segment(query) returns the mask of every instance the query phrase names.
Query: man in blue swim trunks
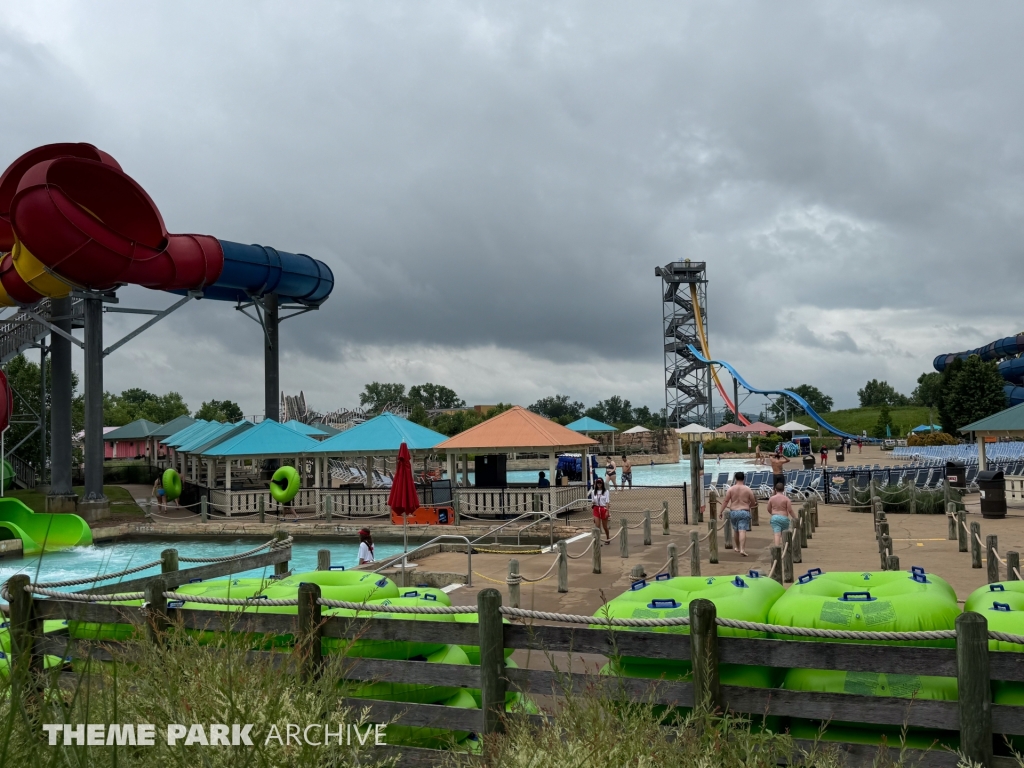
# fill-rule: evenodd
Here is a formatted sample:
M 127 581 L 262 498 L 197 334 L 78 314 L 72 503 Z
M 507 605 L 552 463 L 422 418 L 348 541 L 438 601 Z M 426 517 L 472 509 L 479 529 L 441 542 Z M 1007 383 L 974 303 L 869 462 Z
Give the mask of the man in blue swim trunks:
M 724 514 L 728 513 L 733 530 L 734 547 L 740 555 L 746 557 L 745 547 L 746 533 L 751 530 L 751 508 L 757 503 L 754 494 L 745 484 L 745 473 L 737 472 L 734 477 L 734 483 L 727 492 L 723 501 L 719 519 L 723 519 Z

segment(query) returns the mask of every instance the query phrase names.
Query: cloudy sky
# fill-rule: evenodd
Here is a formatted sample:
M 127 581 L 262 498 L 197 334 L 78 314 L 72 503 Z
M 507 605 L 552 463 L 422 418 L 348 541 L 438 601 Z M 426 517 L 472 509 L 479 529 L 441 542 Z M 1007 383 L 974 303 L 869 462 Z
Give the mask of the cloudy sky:
M 935 355 L 978 345 L 1024 329 L 1020 311 L 1024 91 L 1020 86 L 1024 6 L 1013 3 L 805 3 L 391 2 L 356 3 L 7 3 L 0 7 L 0 166 L 42 142 L 87 141 L 111 153 L 154 198 L 172 232 L 198 232 L 310 254 L 330 263 L 338 284 L 324 308 L 283 324 L 282 386 L 324 410 L 355 404 L 366 381 L 438 382 L 453 387 L 469 402 L 528 402 L 558 391 L 590 403 L 616 393 L 655 408 L 663 403 L 661 304 L 654 266 L 685 258 L 708 261 L 711 347 L 757 386 L 815 384 L 848 407 L 866 378 L 885 378 L 907 393 Z M 262 413 L 262 342 L 260 328 L 225 303 L 206 301 L 184 308 L 106 360 L 107 389 L 179 390 L 194 407 L 210 397 L 236 399 L 247 413 Z M 166 307 L 172 296 L 124 288 L 121 305 Z M 137 321 L 109 315 L 105 333 L 111 341 Z

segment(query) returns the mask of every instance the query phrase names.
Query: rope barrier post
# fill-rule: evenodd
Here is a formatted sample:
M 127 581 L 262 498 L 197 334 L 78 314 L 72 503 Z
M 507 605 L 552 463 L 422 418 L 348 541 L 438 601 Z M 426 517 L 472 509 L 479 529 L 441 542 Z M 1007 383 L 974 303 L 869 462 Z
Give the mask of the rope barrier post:
M 799 520 L 798 529 L 799 545 L 798 549 L 807 548 L 809 535 L 808 534 L 808 510 L 806 507 L 802 507 L 799 512 L 798 518 Z
M 880 551 L 881 566 L 882 570 L 885 570 L 888 556 L 893 552 L 892 547 L 891 538 L 887 533 L 881 537 L 880 544 L 881 544 Z
M 663 501 L 662 504 L 663 511 L 662 512 L 662 535 L 670 535 L 669 510 L 669 501 Z
M 943 484 L 944 506 L 948 507 L 951 502 L 951 487 L 949 477 L 944 474 L 943 479 Z
M 320 549 L 317 553 L 317 571 L 331 571 L 331 554 L 330 550 L 324 549 Z
M 951 503 L 946 505 L 947 525 L 947 539 L 951 541 L 957 540 L 957 523 L 956 508 L 954 504 Z
M 810 517 L 811 521 L 811 532 L 813 533 L 819 525 L 819 515 L 818 500 L 814 498 L 811 502 L 811 513 Z
M 708 532 L 707 536 L 709 551 L 709 563 L 713 564 L 717 564 L 719 560 L 717 534 L 717 528 L 715 519 L 711 518 L 708 522 Z M 701 575 L 699 573 L 695 575 Z
M 178 553 L 177 549 L 166 549 L 161 552 L 161 573 L 175 572 L 179 570 Z
M 806 546 L 806 541 L 813 539 L 812 508 L 809 503 L 805 505 L 803 512 L 802 535 L 802 546 Z
M 645 567 L 641 564 L 631 567 L 630 578 L 631 582 L 636 582 L 646 578 Z
M 716 605 L 708 599 L 696 599 L 689 603 L 691 657 L 693 681 L 694 709 L 713 713 L 722 711 L 723 705 L 719 674 L 719 661 Z
M 691 543 L 690 548 L 690 576 L 701 576 L 701 567 L 699 545 L 699 535 L 697 531 L 690 531 L 690 538 Z
M 628 524 L 627 520 L 624 516 L 620 521 L 620 557 L 627 560 L 629 556 L 628 541 Z
M 869 482 L 869 500 L 873 507 L 875 503 L 878 496 L 877 489 L 877 483 L 875 478 L 872 473 Z
M 592 544 L 592 573 L 599 574 L 602 572 L 602 552 L 601 529 L 595 526 L 592 530 L 593 543 Z
M 201 522 L 204 523 L 208 522 L 208 498 L 205 494 L 201 499 Z
M 326 495 L 324 498 L 325 518 L 327 523 L 329 524 L 332 522 L 333 504 L 333 497 L 330 495 Z
M 322 664 L 322 607 L 318 602 L 321 596 L 321 589 L 319 584 L 303 582 L 299 585 L 297 610 L 298 630 L 295 649 L 300 662 L 300 679 L 304 682 L 315 680 L 319 675 Z
M 782 574 L 784 583 L 791 583 L 794 581 L 793 568 L 793 561 L 794 543 L 792 530 L 788 530 L 783 533 L 782 562 Z
M 519 608 L 521 604 L 521 585 L 519 577 L 519 573 L 520 565 L 518 559 L 513 558 L 509 560 L 507 582 L 509 594 L 509 605 L 514 608 Z
M 709 489 L 707 496 L 707 503 L 708 515 L 711 520 L 715 520 L 717 516 L 718 498 L 717 490 L 713 487 Z
M 770 555 L 771 563 L 770 574 L 779 584 L 783 584 L 781 547 L 776 546 L 770 546 Z
M 970 525 L 970 539 L 971 567 L 979 569 L 982 567 L 981 558 L 980 529 L 980 523 L 973 521 Z
M 668 572 L 671 578 L 675 578 L 678 577 L 678 560 L 677 547 L 675 543 L 669 543 L 667 547 L 669 560 Z
M 1006 557 L 1007 581 L 1013 581 L 1018 580 L 1018 576 L 1020 565 L 1019 553 L 1016 551 L 1008 551 Z
M 17 574 L 9 579 L 7 586 L 10 598 L 9 628 L 13 666 L 20 684 L 25 686 L 32 674 L 43 672 L 43 659 L 41 655 L 34 652 L 36 641 L 41 635 L 41 623 L 33 616 L 34 596 L 25 589 L 30 583 L 30 576 L 23 574 Z
M 790 551 L 793 563 L 802 563 L 801 535 L 801 531 L 798 523 L 798 528 L 790 530 L 792 541 L 792 547 Z M 806 518 L 802 518 L 801 521 Z
M 886 570 L 895 572 L 900 570 L 900 564 L 899 557 L 895 555 L 889 555 L 887 558 Z
M 504 732 L 504 722 L 506 687 L 503 630 L 500 593 L 491 587 L 478 592 L 478 627 L 479 633 L 482 730 L 485 736 Z
M 917 514 L 917 497 L 916 482 L 909 482 L 909 514 Z
M 558 574 L 558 593 L 566 593 L 569 591 L 568 586 L 568 567 L 567 546 L 564 540 L 560 540 L 557 544 L 558 554 L 558 564 L 557 568 Z
M 652 542 L 651 510 L 644 510 L 643 533 L 643 546 L 651 546 Z
M 973 612 L 965 612 L 956 618 L 955 625 L 957 634 L 956 647 L 956 661 L 960 731 L 960 749 L 964 757 L 973 764 L 991 766 L 993 753 L 990 668 L 987 621 L 983 615 Z
M 261 524 L 265 523 L 265 498 L 261 495 L 258 499 L 258 507 L 259 521 Z
M 289 571 L 289 565 L 288 561 L 282 561 L 274 565 L 274 577 L 284 577 Z M 274 535 L 274 539 L 278 541 L 282 541 L 288 538 L 287 532 L 277 531 Z
M 169 623 L 167 612 L 167 600 L 163 593 L 167 591 L 167 584 L 165 580 L 158 577 L 150 581 L 145 588 L 145 599 L 148 604 L 147 609 L 146 634 L 148 640 L 155 645 L 161 643 Z
M 999 565 L 999 561 L 996 554 L 998 550 L 998 539 L 997 535 L 986 535 L 986 552 L 987 582 L 991 584 L 1000 581 Z
M 726 513 L 723 523 L 723 530 L 722 528 L 725 549 L 734 549 L 733 540 L 732 525 L 730 516 Z M 712 525 L 714 525 L 714 518 L 712 518 Z
M 750 510 L 751 514 L 751 526 L 759 526 L 759 507 L 760 501 L 755 495 L 754 502 L 754 507 Z
M 968 531 L 966 528 L 966 510 L 960 510 L 956 512 L 957 526 L 958 552 L 968 552 Z

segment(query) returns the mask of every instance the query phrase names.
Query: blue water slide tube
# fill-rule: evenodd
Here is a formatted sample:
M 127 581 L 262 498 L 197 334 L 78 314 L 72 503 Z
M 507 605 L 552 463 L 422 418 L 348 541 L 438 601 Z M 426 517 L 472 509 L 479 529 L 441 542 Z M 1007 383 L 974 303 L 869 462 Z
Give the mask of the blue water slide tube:
M 724 368 L 746 389 L 751 393 L 763 395 L 778 395 L 787 397 L 803 409 L 810 418 L 821 427 L 838 436 L 858 440 L 864 440 L 870 442 L 878 442 L 875 438 L 865 437 L 858 435 L 847 433 L 834 427 L 819 416 L 805 399 L 793 391 L 785 390 L 764 390 L 755 388 L 745 381 L 732 365 L 727 362 L 719 360 L 708 360 L 692 345 L 688 345 L 688 349 L 698 362 L 705 364 L 715 364 Z

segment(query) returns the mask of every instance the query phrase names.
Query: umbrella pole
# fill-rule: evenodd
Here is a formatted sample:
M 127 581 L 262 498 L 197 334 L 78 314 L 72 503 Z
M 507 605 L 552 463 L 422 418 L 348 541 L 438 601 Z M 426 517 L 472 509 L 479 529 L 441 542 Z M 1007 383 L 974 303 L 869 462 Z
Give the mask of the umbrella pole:
M 403 531 L 404 545 L 402 573 L 403 579 L 403 587 L 408 586 L 406 582 L 406 571 L 408 547 L 408 525 L 407 521 L 408 519 L 407 514 L 403 514 Z

